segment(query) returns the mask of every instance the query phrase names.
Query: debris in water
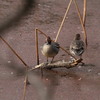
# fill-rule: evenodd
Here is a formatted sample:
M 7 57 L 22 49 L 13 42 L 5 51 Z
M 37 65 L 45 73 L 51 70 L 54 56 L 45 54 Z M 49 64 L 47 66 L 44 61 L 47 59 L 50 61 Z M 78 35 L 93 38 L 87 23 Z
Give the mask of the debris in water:
M 88 72 L 91 72 L 92 70 L 93 69 L 88 69 Z
M 81 76 L 78 80 L 80 80 L 78 81 L 82 80 Z
M 8 61 L 8 63 L 11 63 L 11 61 Z
M 12 75 L 15 73 L 11 72 L 11 76 Z
M 97 74 L 100 76 L 100 73 Z
M 79 69 L 83 67 L 82 66 L 78 66 Z

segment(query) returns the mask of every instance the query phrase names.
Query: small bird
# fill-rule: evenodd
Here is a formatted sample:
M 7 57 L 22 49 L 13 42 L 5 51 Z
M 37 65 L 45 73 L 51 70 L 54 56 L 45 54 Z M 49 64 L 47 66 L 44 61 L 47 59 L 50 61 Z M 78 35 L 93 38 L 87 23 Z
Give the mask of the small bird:
M 52 58 L 52 62 L 51 60 L 52 63 L 54 58 L 58 53 L 60 48 L 58 43 L 52 41 L 50 37 L 48 36 L 46 39 L 46 41 L 44 45 L 43 46 L 41 51 L 43 55 L 47 57 L 47 61 L 48 63 L 48 58 Z
M 70 53 L 75 56 L 80 56 L 78 57 L 82 58 L 82 54 L 84 53 L 84 47 L 85 49 L 84 44 L 84 43 L 81 39 L 81 38 L 80 34 L 76 34 L 76 35 L 73 41 L 71 42 L 70 47 Z

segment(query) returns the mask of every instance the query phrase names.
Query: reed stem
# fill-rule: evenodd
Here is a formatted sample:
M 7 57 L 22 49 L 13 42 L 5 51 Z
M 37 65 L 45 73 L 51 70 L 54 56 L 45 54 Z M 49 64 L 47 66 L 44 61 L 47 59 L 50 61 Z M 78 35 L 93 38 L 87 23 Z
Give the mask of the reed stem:
M 67 8 L 62 21 L 57 33 L 55 41 L 56 42 L 58 38 L 62 28 L 67 15 L 69 11 L 70 5 L 71 7 L 72 0 L 70 0 L 70 1 Z

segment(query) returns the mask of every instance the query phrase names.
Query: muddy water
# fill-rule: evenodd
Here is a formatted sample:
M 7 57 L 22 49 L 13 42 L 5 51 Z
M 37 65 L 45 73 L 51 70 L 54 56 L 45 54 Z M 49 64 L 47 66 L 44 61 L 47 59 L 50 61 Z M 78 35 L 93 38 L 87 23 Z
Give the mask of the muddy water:
M 98 9 L 100 9 L 99 0 L 93 1 L 95 0 L 89 0 L 91 1 L 87 1 L 87 13 L 86 28 L 88 36 L 88 47 L 86 51 L 83 55 L 83 57 L 85 64 L 84 66 L 80 66 L 80 65 L 75 68 L 69 69 L 55 69 L 50 71 L 48 70 L 44 70 L 44 76 L 41 80 L 40 70 L 32 72 L 29 73 L 29 79 L 31 83 L 31 84 L 27 89 L 26 100 L 81 100 L 100 100 L 100 61 L 99 63 L 100 55 L 100 32 L 99 28 L 100 24 L 100 20 L 99 15 L 100 17 L 100 12 L 98 12 Z M 20 20 L 15 21 L 9 28 L 5 27 L 5 31 L 1 31 L 2 35 L 23 59 L 29 66 L 33 66 L 36 65 L 35 42 L 35 28 L 39 28 L 42 31 L 49 35 L 50 35 L 54 40 L 60 25 L 62 19 L 66 9 L 69 1 L 53 0 L 40 0 L 36 2 L 36 7 L 31 9 L 30 10 L 25 16 L 22 16 Z M 24 81 L 24 77 L 25 73 L 24 66 L 22 63 L 11 51 L 1 40 L 0 42 L 0 100 L 18 100 L 22 98 L 23 87 Z M 59 44 L 68 50 L 71 41 L 76 33 L 80 33 L 83 37 L 83 32 L 76 12 L 74 4 L 72 3 L 68 16 L 67 16 L 64 24 L 58 39 Z M 11 20 L 13 16 L 15 16 L 18 11 L 22 10 L 24 3 L 23 1 L 17 0 L 16 1 L 12 0 L 1 0 L 0 3 L 0 25 L 1 27 L 10 20 Z M 60 51 L 60 52 L 55 58 L 55 60 L 63 60 L 61 59 L 68 60 L 69 56 L 67 55 L 62 51 Z M 40 35 L 39 36 L 39 48 L 40 50 L 44 42 L 45 38 L 44 36 Z M 46 59 L 41 53 L 39 49 L 40 58 L 40 62 L 46 62 Z M 82 0 L 78 0 L 78 4 L 82 12 Z

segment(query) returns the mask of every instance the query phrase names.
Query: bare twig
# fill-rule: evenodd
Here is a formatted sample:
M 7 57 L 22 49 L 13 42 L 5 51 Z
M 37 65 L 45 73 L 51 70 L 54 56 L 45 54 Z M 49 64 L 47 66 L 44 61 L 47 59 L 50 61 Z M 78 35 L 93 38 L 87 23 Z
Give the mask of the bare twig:
M 73 62 L 72 63 L 63 61 L 56 61 L 52 63 L 42 63 L 38 65 L 37 65 L 33 68 L 28 70 L 31 71 L 42 67 L 43 68 L 51 69 L 54 68 L 63 68 L 63 67 L 67 68 L 71 68 L 76 66 L 77 65 L 79 64 L 77 63 L 81 63 L 82 59 L 78 59 Z
M 62 50 L 72 57 L 76 60 L 76 57 L 74 56 L 65 49 L 63 47 L 59 46 Z
M 43 32 L 40 30 L 36 28 L 36 32 L 37 31 L 41 32 L 39 33 L 42 34 L 46 37 L 48 37 L 48 35 L 47 35 Z
M 36 45 L 35 43 L 36 47 L 36 53 L 37 65 L 39 65 L 39 55 L 38 42 L 38 31 L 42 32 L 40 30 L 36 29 L 35 30 L 35 37 Z M 41 77 L 43 77 L 43 71 L 41 67 Z
M 29 67 L 23 60 L 19 55 L 20 54 L 16 54 L 18 53 L 11 47 L 9 43 L 7 43 L 5 39 L 1 36 L 0 37 L 0 38 L 10 49 L 19 59 L 26 67 Z
M 24 85 L 23 96 L 22 100 L 25 100 L 26 92 L 27 82 L 28 76 L 27 75 L 25 76 Z
M 84 0 L 83 9 L 83 24 L 85 28 L 86 17 L 86 13 L 87 5 L 87 0 Z
M 16 52 L 6 41 L 1 35 L 0 38 L 11 50 L 19 59 L 25 66 L 26 68 L 27 71 L 29 66 L 23 61 L 23 60 Z M 26 73 L 25 81 L 25 87 L 26 85 L 28 82 L 28 78 Z M 26 88 L 26 87 L 23 88 L 25 89 Z M 24 96 L 25 97 L 24 95 L 23 100 L 24 100 Z M 26 91 L 27 90 L 25 90 L 25 91 Z
M 80 12 L 78 5 L 76 1 L 77 0 L 74 0 L 74 2 L 76 9 L 77 10 L 80 21 L 84 32 L 84 40 L 87 48 L 88 43 L 87 45 L 87 37 L 86 30 L 84 26 L 82 18 Z
M 70 1 L 67 8 L 64 16 L 60 26 L 57 33 L 55 41 L 56 42 L 61 31 L 63 25 L 66 17 L 69 11 L 70 5 L 71 7 L 72 0 L 70 0 Z
M 35 43 L 36 47 L 36 53 L 37 65 L 39 65 L 39 56 L 38 43 L 38 33 L 36 28 L 35 30 L 35 37 L 36 45 Z

